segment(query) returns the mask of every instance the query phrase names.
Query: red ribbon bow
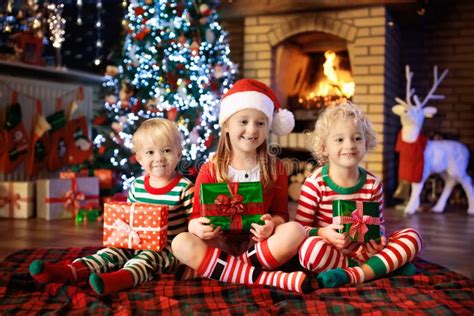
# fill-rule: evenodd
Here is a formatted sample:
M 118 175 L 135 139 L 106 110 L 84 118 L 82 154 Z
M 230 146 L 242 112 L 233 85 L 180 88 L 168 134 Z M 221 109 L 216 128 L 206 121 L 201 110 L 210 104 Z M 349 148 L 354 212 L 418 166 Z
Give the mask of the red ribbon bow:
M 65 208 L 67 209 L 71 208 L 73 217 L 74 219 L 80 207 L 81 203 L 81 201 L 85 200 L 85 195 L 83 192 L 79 192 L 78 189 L 76 178 L 71 178 L 71 190 L 67 191 L 64 195 L 63 198 L 65 199 L 64 204 Z
M 352 223 L 351 228 L 350 226 L 349 233 L 350 237 L 354 239 L 356 234 L 358 234 L 357 239 L 358 243 L 363 243 L 365 234 L 369 231 L 367 225 L 379 225 L 381 219 L 366 215 L 363 215 L 363 201 L 356 201 L 356 209 L 352 212 L 351 217 L 343 216 L 341 222 L 342 223 Z
M 21 208 L 19 201 L 24 201 L 28 203 L 31 202 L 31 198 L 26 197 L 26 198 L 20 197 L 22 196 L 18 193 L 14 193 L 13 183 L 9 182 L 7 195 L 5 196 L 0 196 L 0 208 L 2 208 L 8 205 L 9 207 L 9 211 L 10 217 L 13 217 L 14 209 L 16 208 L 17 210 Z
M 223 206 L 221 210 L 224 213 L 230 215 L 232 221 L 235 215 L 240 214 L 244 212 L 244 206 L 242 203 L 244 197 L 237 193 L 238 191 L 239 183 L 235 182 L 233 183 L 228 183 L 227 185 L 229 190 L 230 196 L 222 194 L 217 196 L 214 202 L 215 204 Z
M 8 192 L 10 193 L 9 195 L 0 197 L 0 207 L 5 207 L 6 205 L 10 205 L 11 208 L 17 207 L 15 208 L 20 209 L 20 206 L 19 201 L 22 199 L 19 193 Z

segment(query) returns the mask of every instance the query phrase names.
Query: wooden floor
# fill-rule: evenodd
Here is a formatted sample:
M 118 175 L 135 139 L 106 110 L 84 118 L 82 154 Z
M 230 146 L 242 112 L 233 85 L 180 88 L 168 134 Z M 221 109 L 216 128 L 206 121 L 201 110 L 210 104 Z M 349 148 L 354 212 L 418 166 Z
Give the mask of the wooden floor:
M 430 212 L 421 212 L 409 217 L 402 216 L 402 211 L 395 208 L 390 208 L 385 210 L 387 233 L 399 229 L 409 227 L 419 230 L 423 235 L 425 243 L 425 248 L 421 256 L 424 259 L 440 264 L 466 276 L 474 279 L 474 216 L 468 216 L 465 210 L 449 210 L 441 214 L 434 214 Z M 13 219 L 0 219 L 0 260 L 4 259 L 7 255 L 17 250 L 27 248 L 52 247 L 71 247 L 100 246 L 102 239 L 101 223 L 87 223 L 87 225 L 75 225 L 72 221 L 66 220 L 48 222 L 44 220 L 34 218 L 29 220 Z

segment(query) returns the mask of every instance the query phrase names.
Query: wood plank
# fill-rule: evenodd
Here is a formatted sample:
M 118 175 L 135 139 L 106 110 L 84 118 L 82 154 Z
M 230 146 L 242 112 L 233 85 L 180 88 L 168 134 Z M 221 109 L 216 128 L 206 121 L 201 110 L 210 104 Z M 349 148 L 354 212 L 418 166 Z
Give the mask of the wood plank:
M 409 217 L 403 216 L 403 212 L 394 208 L 387 208 L 384 213 L 386 220 L 386 228 L 389 233 L 399 229 L 410 227 L 420 230 L 425 242 L 425 248 L 420 257 L 426 260 L 437 263 L 466 276 L 474 279 L 474 248 L 472 244 L 474 240 L 474 217 L 467 215 L 466 211 L 461 209 L 449 210 L 441 214 L 426 212 L 418 213 Z M 4 259 L 7 255 L 15 251 L 26 248 L 51 247 L 76 247 L 95 246 L 100 247 L 102 243 L 102 227 L 101 223 L 90 222 L 84 225 L 76 225 L 70 220 L 49 221 L 33 218 L 28 220 L 20 219 L 0 219 L 0 230 L 2 234 L 0 241 L 0 260 Z M 296 207 L 296 203 L 291 202 L 290 207 L 293 217 Z

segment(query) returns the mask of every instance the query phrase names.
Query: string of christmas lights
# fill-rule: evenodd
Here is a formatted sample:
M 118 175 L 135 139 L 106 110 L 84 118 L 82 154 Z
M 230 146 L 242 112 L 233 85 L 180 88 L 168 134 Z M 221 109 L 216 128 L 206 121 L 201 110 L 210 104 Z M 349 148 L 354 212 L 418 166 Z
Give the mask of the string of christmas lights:
M 97 0 L 96 4 L 97 20 L 95 25 L 96 29 L 97 38 L 96 43 L 96 51 L 94 63 L 96 66 L 100 65 L 101 61 L 101 49 L 103 45 L 102 40 L 101 34 L 102 24 L 101 16 L 102 6 L 102 2 L 101 0 Z
M 82 0 L 77 0 L 76 4 L 77 8 L 77 17 L 76 21 L 77 25 L 81 26 L 82 24 L 82 8 L 83 4 Z

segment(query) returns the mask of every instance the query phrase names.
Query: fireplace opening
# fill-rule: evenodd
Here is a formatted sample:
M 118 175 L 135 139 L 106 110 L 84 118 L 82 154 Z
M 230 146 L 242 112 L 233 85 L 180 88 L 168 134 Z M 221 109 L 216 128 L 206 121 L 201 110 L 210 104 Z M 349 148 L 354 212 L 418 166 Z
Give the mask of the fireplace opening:
M 287 39 L 275 47 L 274 85 L 279 98 L 288 109 L 293 112 L 298 123 L 296 132 L 301 132 L 310 129 L 317 118 L 319 112 L 326 107 L 334 103 L 340 103 L 351 99 L 354 93 L 355 85 L 352 79 L 352 75 L 349 54 L 346 41 L 336 36 L 320 32 L 308 32 L 295 35 Z

